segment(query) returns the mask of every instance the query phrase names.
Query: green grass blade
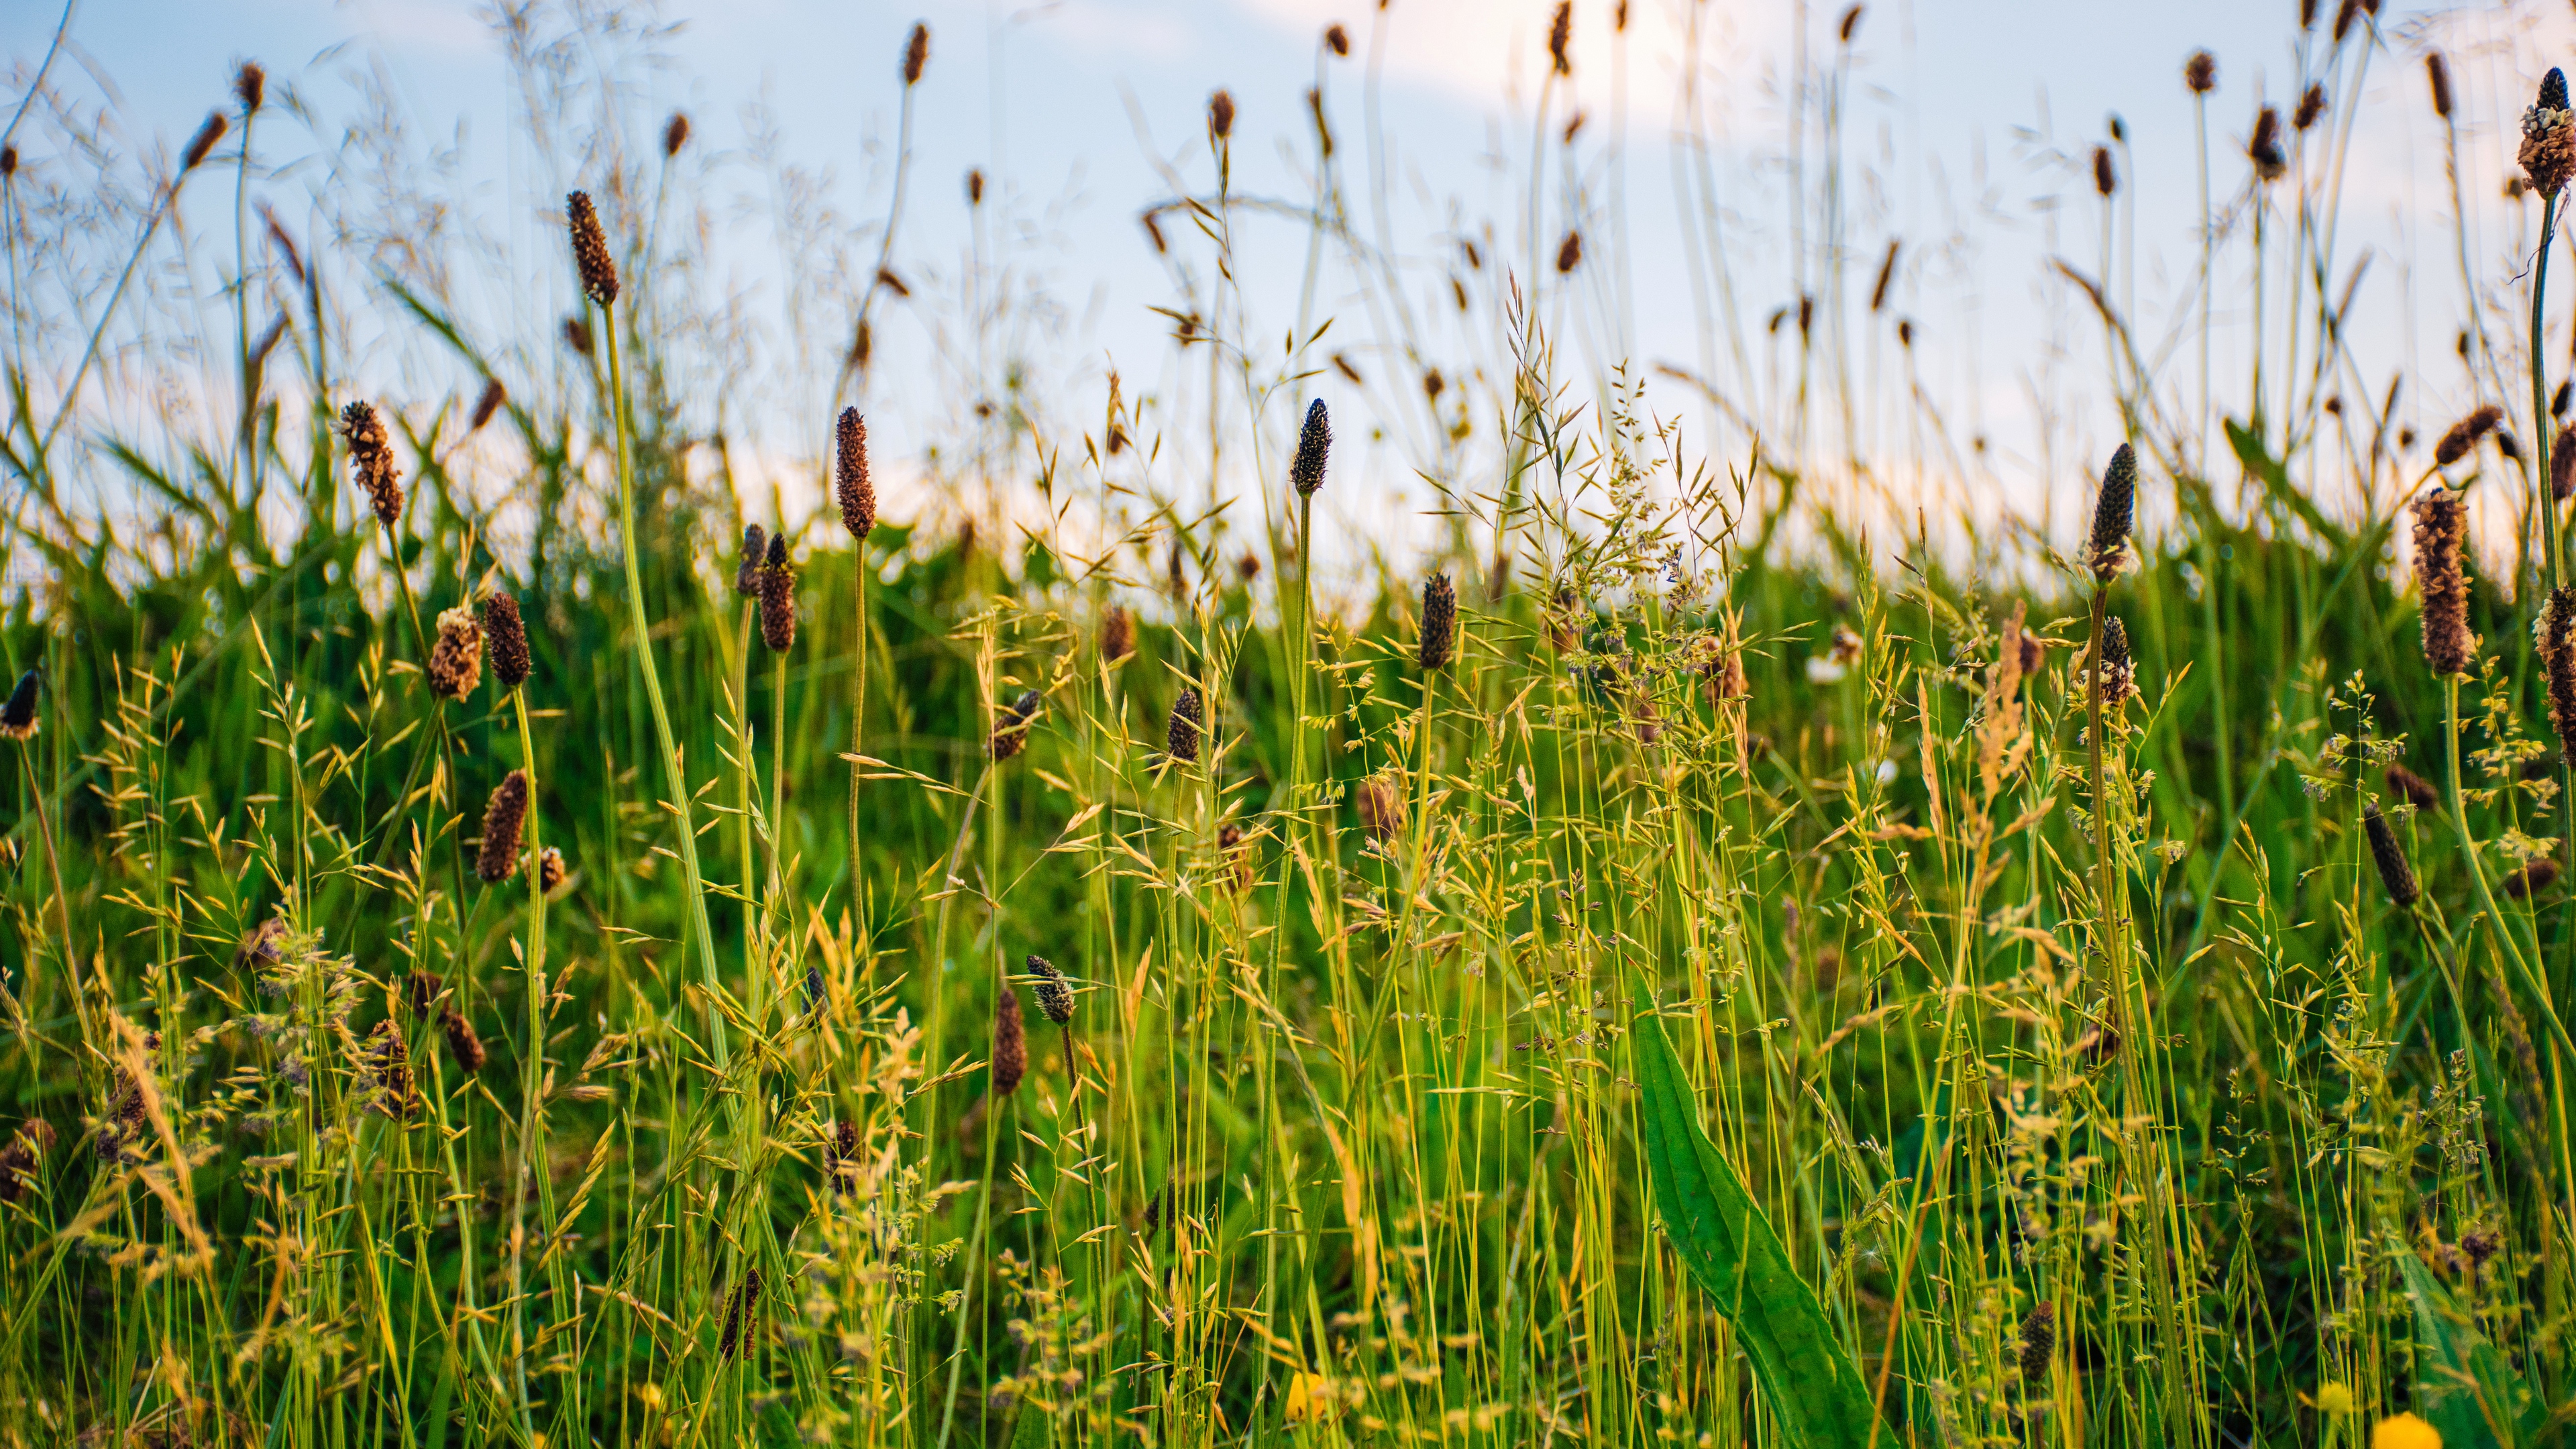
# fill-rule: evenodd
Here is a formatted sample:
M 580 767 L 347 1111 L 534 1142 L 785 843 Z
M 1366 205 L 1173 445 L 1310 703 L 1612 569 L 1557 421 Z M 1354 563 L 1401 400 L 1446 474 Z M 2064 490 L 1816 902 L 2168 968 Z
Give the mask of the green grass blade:
M 1808 1449 L 1856 1449 L 1899 1442 L 1890 1432 L 1871 1433 L 1876 1410 L 1853 1357 L 1834 1334 L 1818 1295 L 1798 1276 L 1785 1247 L 1734 1171 L 1700 1128 L 1689 1088 L 1659 1016 L 1642 1017 L 1633 1040 L 1648 1170 L 1656 1209 L 1679 1256 L 1732 1322 L 1774 1416 L 1791 1444 Z
M 2417 1360 L 2415 1390 L 2418 1411 L 2440 1434 L 2446 1449 L 2510 1449 L 2542 1443 L 2549 1416 L 2535 1393 L 2414 1252 L 2399 1245 L 2395 1256 L 2415 1311 Z

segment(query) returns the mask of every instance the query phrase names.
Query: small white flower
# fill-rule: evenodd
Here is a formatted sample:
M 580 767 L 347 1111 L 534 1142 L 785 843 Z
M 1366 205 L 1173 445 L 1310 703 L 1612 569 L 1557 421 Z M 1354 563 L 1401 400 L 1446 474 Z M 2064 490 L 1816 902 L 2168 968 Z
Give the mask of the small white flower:
M 1828 655 L 1810 655 L 1806 662 L 1806 674 L 1812 684 L 1831 684 L 1841 681 L 1847 673 L 1846 667 Z

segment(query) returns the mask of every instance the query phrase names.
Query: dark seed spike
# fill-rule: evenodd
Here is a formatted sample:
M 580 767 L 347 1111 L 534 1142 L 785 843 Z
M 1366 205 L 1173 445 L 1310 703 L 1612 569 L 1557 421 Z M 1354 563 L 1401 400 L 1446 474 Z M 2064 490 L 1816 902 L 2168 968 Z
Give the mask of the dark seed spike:
M 742 545 L 734 581 L 735 593 L 744 598 L 757 598 L 760 591 L 760 573 L 764 563 L 767 545 L 765 530 L 757 522 L 745 526 Z
M 1005 984 L 996 1003 L 990 1089 L 996 1097 L 1010 1095 L 1024 1079 L 1027 1061 L 1023 1013 L 1016 991 Z
M 1028 689 L 1000 711 L 988 747 L 991 758 L 997 763 L 1008 760 L 1020 752 L 1025 745 L 1029 727 L 1041 708 L 1042 696 L 1036 689 Z
M 793 647 L 796 627 L 795 572 L 788 560 L 786 541 L 783 534 L 774 534 L 769 537 L 766 561 L 759 574 L 759 616 L 763 641 L 770 650 L 783 653 Z
M 1418 666 L 1427 673 L 1445 668 L 1454 657 L 1456 633 L 1456 597 L 1454 587 L 1446 573 L 1434 574 L 1426 583 L 1418 651 Z
M 1052 1023 L 1061 1027 L 1069 1025 L 1075 1009 L 1075 996 L 1067 979 L 1060 970 L 1045 958 L 1032 954 L 1025 958 L 1026 971 L 1037 978 L 1035 992 L 1042 1011 Z
M 2373 802 L 2364 807 L 2364 825 L 2373 862 L 2391 902 L 2401 907 L 2411 906 L 2421 894 L 2417 879 L 2391 826 Z
M 576 191 L 568 195 L 567 206 L 572 249 L 584 292 L 593 301 L 605 308 L 614 303 L 619 295 L 619 278 L 614 260 L 591 198 L 586 192 Z
M 2043 1385 L 2046 1379 L 2055 1344 L 2055 1310 L 2053 1304 L 2043 1301 L 2034 1307 L 2023 1321 L 2020 1331 L 2022 1345 L 2019 1360 L 2023 1380 L 2026 1385 Z
M 521 838 L 530 802 L 529 781 L 524 771 L 512 769 L 488 801 L 476 874 L 489 885 L 509 879 L 519 868 Z
M 1300 497 L 1310 497 L 1318 491 L 1324 482 L 1331 436 L 1329 416 L 1324 399 L 1314 399 L 1307 412 L 1290 472 L 1292 484 Z
M 2563 70 L 2558 67 L 2552 67 L 2543 78 L 2538 89 L 2537 104 L 2543 109 L 2563 111 L 2570 109 L 2568 84 Z
M 1202 698 L 1196 686 L 1185 686 L 1175 700 L 1167 724 L 1167 749 L 1171 758 L 1182 763 L 1194 763 L 1199 759 L 1205 718 Z
M 517 689 L 528 680 L 532 672 L 532 660 L 522 615 L 515 598 L 508 593 L 496 591 L 485 598 L 483 609 L 483 623 L 495 676 L 505 690 Z
M 2465 504 L 2458 494 L 2437 487 L 2415 503 L 2414 560 L 2421 598 L 2422 642 L 2427 662 L 2438 676 L 2467 674 L 2472 668 L 2475 645 L 2467 623 L 2468 588 L 2462 561 L 2465 531 Z
M 0 733 L 11 739 L 23 742 L 33 737 L 39 729 L 38 704 L 41 679 L 38 670 L 30 669 L 22 674 L 8 697 L 5 707 L 0 707 Z
M 2112 455 L 2099 490 L 2087 552 L 2087 561 L 2098 582 L 2107 583 L 2116 576 L 2128 561 L 2130 536 L 2133 528 L 2137 471 L 2134 447 L 2123 442 Z
M 865 420 L 855 407 L 847 408 L 839 415 L 837 427 L 836 492 L 845 527 L 855 539 L 866 540 L 877 520 L 877 497 L 871 476 Z

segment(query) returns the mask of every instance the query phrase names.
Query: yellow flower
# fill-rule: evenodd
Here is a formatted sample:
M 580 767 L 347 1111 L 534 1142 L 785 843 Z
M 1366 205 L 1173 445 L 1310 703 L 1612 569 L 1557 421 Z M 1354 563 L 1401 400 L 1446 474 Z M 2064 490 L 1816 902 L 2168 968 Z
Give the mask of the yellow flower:
M 2442 1437 L 2428 1422 L 2409 1412 L 2384 1419 L 2374 1429 L 2371 1442 L 2372 1449 L 2441 1449 Z
M 2316 1409 L 2322 1414 L 2329 1416 L 2340 1416 L 2353 1412 L 2356 1406 L 2355 1400 L 2349 1388 L 2340 1382 L 2327 1382 L 2319 1385 L 2312 1401 Z
M 1301 1372 L 1292 1375 L 1286 1396 L 1283 1411 L 1286 1422 L 1293 1424 L 1323 1420 L 1333 1416 L 1338 1407 L 1330 1381 L 1323 1376 Z

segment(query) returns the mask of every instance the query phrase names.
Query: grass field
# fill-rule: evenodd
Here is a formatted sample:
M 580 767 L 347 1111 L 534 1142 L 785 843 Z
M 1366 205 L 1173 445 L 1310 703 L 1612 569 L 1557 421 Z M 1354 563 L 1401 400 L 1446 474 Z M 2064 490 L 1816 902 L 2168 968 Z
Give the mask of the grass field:
M 1195 503 L 1244 465 L 1164 455 L 1168 416 L 1129 402 L 978 454 L 989 489 L 923 519 L 881 518 L 857 409 L 833 433 L 826 507 L 792 520 L 740 496 L 689 412 L 655 185 L 686 133 L 649 134 L 553 218 L 552 263 L 583 278 L 579 333 L 534 373 L 397 267 L 326 298 L 326 246 L 272 221 L 176 242 L 140 217 L 116 248 L 190 247 L 269 290 L 161 347 L 241 417 L 207 437 L 65 430 L 117 303 L 37 330 L 42 379 L 12 368 L 7 596 L 0 975 L 0 1436 L 12 1445 L 975 1444 L 2544 1445 L 2576 1419 L 2576 1163 L 2561 996 L 2576 992 L 2562 740 L 2576 734 L 2576 622 L 2554 420 L 2547 268 L 2479 278 L 2478 415 L 2412 432 L 2350 390 L 2330 271 L 2333 127 L 2275 124 L 2209 156 L 2233 249 L 2273 263 L 2267 384 L 2191 442 L 2196 374 L 2151 369 L 2106 298 L 2096 318 L 2134 450 L 2089 460 L 2082 508 L 1955 548 L 1917 511 L 1855 508 L 1852 481 L 1786 445 L 1699 456 L 1637 378 L 1562 370 L 1536 307 L 1494 304 L 1510 343 L 1459 422 L 1501 439 L 1493 473 L 1443 477 L 1429 554 L 1385 559 L 1315 534 L 1344 479 L 1306 380 L 1332 364 L 1235 345 L 1222 286 L 1177 342 L 1261 462 L 1220 513 Z M 390 329 L 487 385 L 364 396 L 345 351 Z M 263 97 L 250 75 L 169 189 L 248 177 Z M 1227 254 L 1226 124 L 1211 119 L 1207 191 L 1161 216 L 1171 245 Z M 2358 103 L 2376 24 L 2350 4 L 2304 50 L 2341 107 Z M 2526 123 L 2540 237 L 2576 147 L 2563 87 Z M 56 247 L 11 151 L 11 266 Z

